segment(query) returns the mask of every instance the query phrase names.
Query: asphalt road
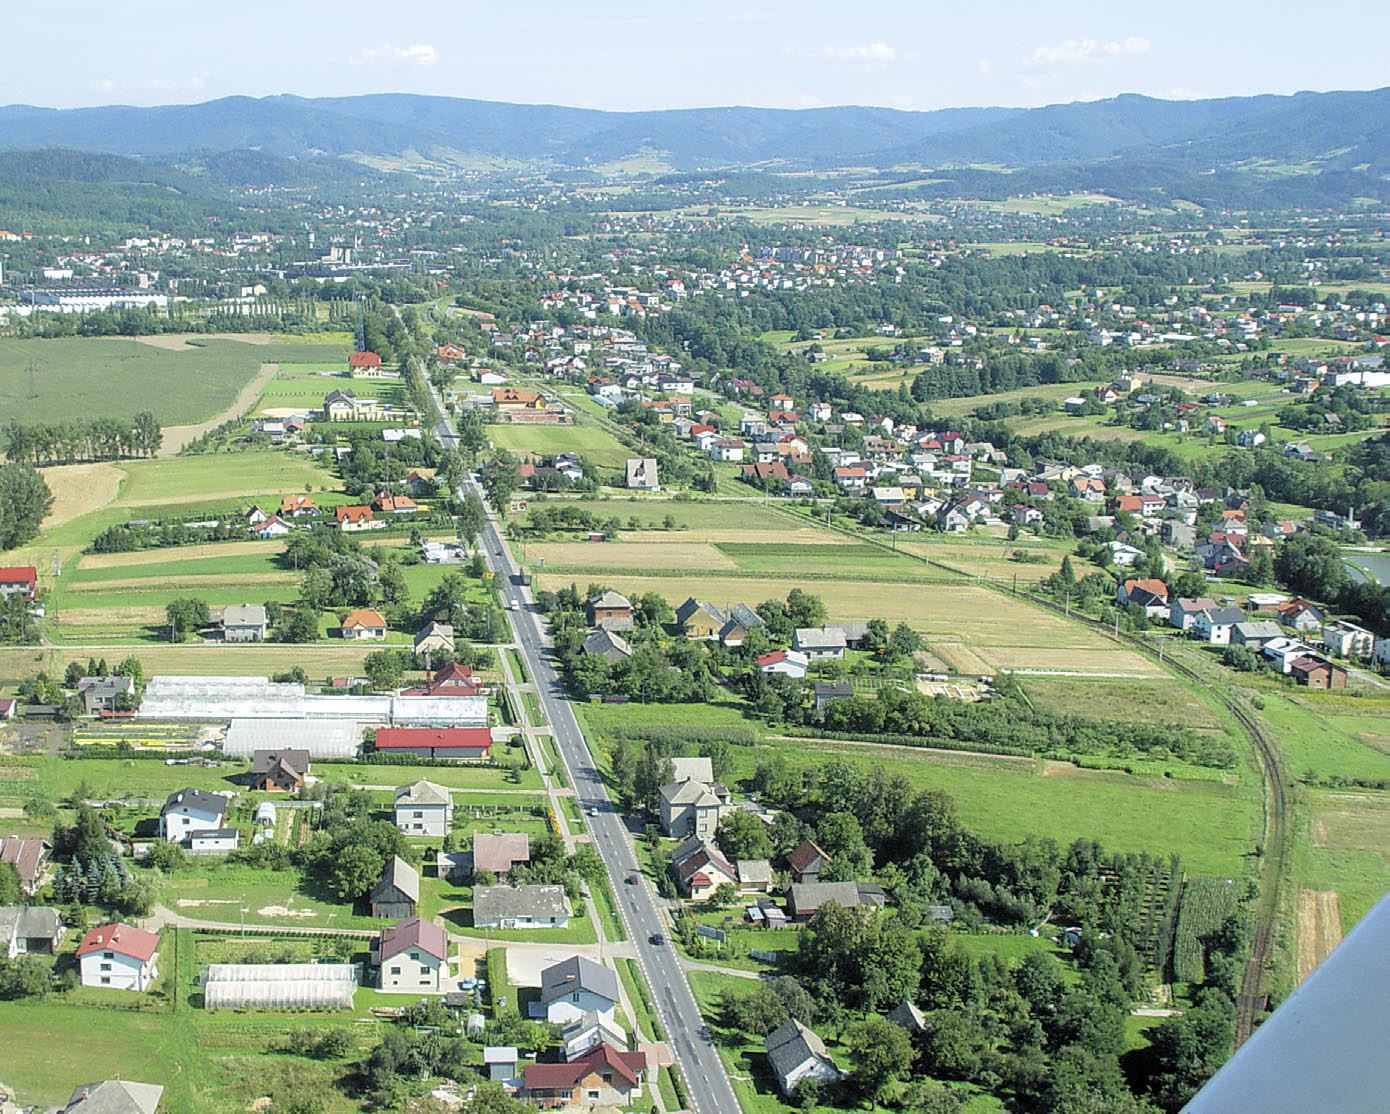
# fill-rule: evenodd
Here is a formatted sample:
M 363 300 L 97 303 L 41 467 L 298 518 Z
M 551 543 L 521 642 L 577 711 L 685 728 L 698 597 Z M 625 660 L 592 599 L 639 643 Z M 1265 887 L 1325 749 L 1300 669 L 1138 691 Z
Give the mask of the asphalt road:
M 501 598 L 578 800 L 584 809 L 594 845 L 605 862 L 614 896 L 632 941 L 658 1013 L 689 1093 L 690 1108 L 700 1114 L 736 1114 L 741 1109 L 713 1043 L 699 1034 L 704 1024 L 670 936 L 668 919 L 642 875 L 620 811 L 610 799 L 541 637 L 544 620 L 533 608 L 529 589 L 515 583 L 517 570 L 490 514 L 480 539 L 486 561 L 501 583 Z M 448 422 L 441 421 L 434 431 L 444 446 L 456 447 L 456 433 Z M 472 479 L 466 484 L 481 500 L 484 495 Z M 632 873 L 639 877 L 636 885 L 625 882 Z M 652 942 L 658 934 L 666 941 L 658 945 Z

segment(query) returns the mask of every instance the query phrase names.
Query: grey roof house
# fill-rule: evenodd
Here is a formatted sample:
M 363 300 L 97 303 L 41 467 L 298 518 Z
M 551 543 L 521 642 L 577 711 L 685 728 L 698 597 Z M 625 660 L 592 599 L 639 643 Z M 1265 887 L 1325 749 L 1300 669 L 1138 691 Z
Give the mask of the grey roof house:
M 266 638 L 268 625 L 266 609 L 263 605 L 228 605 L 223 611 L 221 623 L 224 642 L 240 643 L 245 642 L 262 641 Z
M 831 1058 L 822 1041 L 815 1033 L 793 1018 L 764 1038 L 768 1062 L 783 1093 L 792 1097 L 801 1081 L 811 1078 L 830 1083 L 842 1078 L 842 1073 Z
M 556 885 L 540 885 L 512 886 L 501 885 L 477 887 L 474 891 L 474 928 L 526 929 L 562 928 L 567 926 L 572 911 L 563 887 Z

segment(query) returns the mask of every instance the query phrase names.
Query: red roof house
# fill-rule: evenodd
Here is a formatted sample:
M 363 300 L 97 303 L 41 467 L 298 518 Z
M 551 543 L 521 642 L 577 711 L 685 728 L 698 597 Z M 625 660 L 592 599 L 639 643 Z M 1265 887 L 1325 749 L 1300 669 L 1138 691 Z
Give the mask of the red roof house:
M 0 567 L 0 597 L 9 597 L 17 594 L 26 599 L 33 599 L 36 593 L 36 568 L 32 566 L 12 566 L 8 567 Z
M 349 368 L 354 370 L 377 369 L 382 366 L 382 360 L 378 354 L 369 351 L 351 352 L 348 361 Z
M 490 757 L 491 733 L 487 727 L 454 728 L 381 728 L 376 732 L 375 747 L 378 751 L 407 754 L 425 757 L 485 760 Z

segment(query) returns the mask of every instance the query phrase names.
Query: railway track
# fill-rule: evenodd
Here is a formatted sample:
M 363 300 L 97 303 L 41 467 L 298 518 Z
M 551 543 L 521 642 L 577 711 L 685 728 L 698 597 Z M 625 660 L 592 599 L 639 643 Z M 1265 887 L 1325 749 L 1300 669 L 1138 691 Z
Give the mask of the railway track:
M 1213 691 L 1249 736 L 1259 762 L 1262 778 L 1263 836 L 1261 846 L 1260 895 L 1251 942 L 1251 950 L 1236 1003 L 1236 1048 L 1249 1038 L 1268 1002 L 1261 989 L 1273 946 L 1274 933 L 1290 851 L 1292 831 L 1289 789 L 1280 750 L 1263 725 L 1237 698 L 1209 684 L 1196 670 L 1179 660 L 1159 654 L 1149 642 L 1124 632 L 1115 632 L 1109 624 L 1088 616 L 1074 614 L 1051 602 L 1029 595 L 1023 597 L 1047 610 L 1081 622 L 1163 664 L 1193 682 Z

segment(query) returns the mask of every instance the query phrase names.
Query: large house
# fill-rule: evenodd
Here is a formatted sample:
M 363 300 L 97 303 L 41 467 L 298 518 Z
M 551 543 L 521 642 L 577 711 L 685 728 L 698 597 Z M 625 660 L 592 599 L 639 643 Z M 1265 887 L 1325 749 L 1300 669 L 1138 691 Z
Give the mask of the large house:
M 600 628 L 589 634 L 582 643 L 582 649 L 585 654 L 601 658 L 610 666 L 631 657 L 633 652 L 629 644 L 618 633 Z
M 728 618 L 722 611 L 713 605 L 699 601 L 692 596 L 687 598 L 675 611 L 676 623 L 687 638 L 701 640 L 713 640 L 718 638 L 721 631 L 727 624 Z
M 590 599 L 586 602 L 587 620 L 589 625 L 611 631 L 627 631 L 633 628 L 633 608 L 631 602 L 621 594 L 611 591 L 607 591 Z
M 221 625 L 224 642 L 233 643 L 249 642 L 266 640 L 268 626 L 266 608 L 262 605 L 228 605 L 223 611 Z
M 385 527 L 385 523 L 375 520 L 370 505 L 340 505 L 334 509 L 335 524 L 340 531 L 347 532 L 356 532 Z
M 387 622 L 380 612 L 372 609 L 356 609 L 349 612 L 342 621 L 340 630 L 342 638 L 350 640 L 371 640 L 384 641 L 387 633 Z
M 1188 633 L 1194 629 L 1198 616 L 1205 611 L 1217 609 L 1219 606 L 1215 600 L 1206 597 L 1196 598 L 1179 598 L 1171 601 L 1168 619 L 1169 625 Z
M 389 992 L 441 993 L 449 976 L 447 935 L 440 927 L 417 916 L 412 916 L 381 930 L 371 945 L 371 962 L 380 968 L 380 988 Z
M 806 675 L 809 663 L 807 655 L 796 650 L 781 649 L 758 656 L 756 663 L 757 667 L 764 675 L 778 674 L 794 679 L 803 679 Z
M 159 936 L 120 922 L 93 927 L 84 937 L 76 952 L 83 986 L 149 991 L 158 977 L 157 965 Z
M 416 655 L 423 657 L 426 653 L 453 652 L 455 648 L 455 638 L 453 625 L 431 621 L 415 636 L 413 650 Z
M 1353 658 L 1369 658 L 1373 655 L 1375 637 L 1370 631 L 1346 620 L 1338 620 L 1324 625 L 1322 630 L 1323 642 L 1329 652 L 1342 657 Z
M 58 910 L 47 906 L 0 906 L 0 953 L 12 959 L 21 954 L 55 954 L 63 933 L 62 919 Z
M 293 791 L 303 786 L 310 767 L 310 752 L 306 749 L 287 749 L 283 750 L 254 750 L 252 761 L 251 788 L 263 791 Z
M 34 599 L 36 594 L 36 566 L 8 566 L 0 568 L 0 598 L 6 599 L 15 596 L 28 600 Z
M 159 835 L 167 841 L 185 843 L 193 833 L 220 830 L 224 828 L 228 805 L 227 797 L 190 787 L 170 794 L 162 808 L 159 819 Z
M 620 1051 L 602 1042 L 576 1059 L 560 1063 L 530 1063 L 525 1066 L 520 1094 L 528 1105 L 541 1109 L 602 1109 L 628 1108 L 642 1093 L 642 1073 L 646 1065 L 645 1053 Z
M 765 1037 L 765 1046 L 768 1062 L 784 1095 L 791 1097 L 805 1079 L 815 1079 L 824 1082 L 838 1081 L 843 1075 L 816 1034 L 798 1021 L 791 1019 Z
M 678 839 L 693 835 L 707 841 L 713 839 L 717 830 L 723 803 L 709 784 L 694 780 L 669 783 L 661 787 L 659 811 L 662 829 L 667 836 Z
M 369 900 L 372 916 L 377 918 L 402 919 L 414 916 L 419 899 L 419 876 L 413 867 L 398 856 L 394 856 L 383 867 L 380 877 L 370 892 Z
M 77 695 L 82 701 L 88 715 L 97 715 L 103 711 L 116 710 L 123 699 L 132 699 L 135 687 L 133 677 L 112 674 L 107 676 L 83 677 L 79 679 L 76 688 Z
M 452 826 L 453 814 L 452 798 L 448 790 L 424 779 L 399 787 L 394 790 L 394 822 L 399 829 L 409 835 L 442 837 L 448 834 Z
M 671 869 L 682 892 L 693 900 L 704 900 L 712 896 L 720 885 L 728 884 L 738 888 L 740 881 L 737 867 L 727 861 L 714 845 L 703 843 L 699 837 L 691 835 L 676 849 L 671 856 Z
M 617 977 L 612 970 L 584 957 L 574 956 L 542 970 L 540 997 L 530 1005 L 531 1017 L 552 1024 L 564 1025 L 592 1014 L 611 1022 L 620 997 Z
M 522 886 L 496 885 L 475 887 L 474 894 L 474 928 L 523 929 L 565 928 L 573 911 L 563 887 L 558 885 L 528 885 Z

